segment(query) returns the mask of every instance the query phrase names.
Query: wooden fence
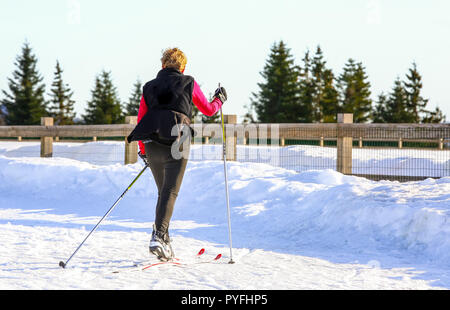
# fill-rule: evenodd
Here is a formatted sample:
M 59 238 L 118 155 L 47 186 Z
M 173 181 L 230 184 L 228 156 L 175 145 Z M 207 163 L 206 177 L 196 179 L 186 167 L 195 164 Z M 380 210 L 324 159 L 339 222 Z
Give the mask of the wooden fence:
M 268 146 L 286 146 L 288 141 L 315 141 L 322 147 L 331 141 L 336 149 L 336 170 L 345 174 L 353 174 L 352 167 L 352 148 L 363 148 L 365 141 L 393 142 L 400 149 L 412 142 L 435 145 L 435 151 L 444 150 L 450 141 L 450 124 L 353 124 L 353 114 L 338 114 L 338 123 L 288 124 L 237 124 L 237 115 L 224 115 L 227 146 L 227 160 L 237 160 L 236 150 L 238 144 L 248 145 L 253 141 L 265 140 Z M 62 138 L 75 137 L 84 138 L 95 141 L 99 137 L 123 137 L 125 145 L 124 164 L 136 163 L 138 149 L 137 142 L 127 143 L 125 139 L 135 126 L 138 118 L 134 116 L 127 116 L 125 124 L 109 125 L 82 125 L 54 126 L 52 118 L 41 118 L 41 126 L 0 126 L 0 138 L 15 138 L 20 141 L 24 138 L 41 138 L 41 157 L 52 157 L 53 151 L 53 142 Z M 222 138 L 221 124 L 203 124 L 192 124 L 193 129 L 199 134 L 194 138 L 194 143 L 209 143 L 211 138 L 217 140 Z

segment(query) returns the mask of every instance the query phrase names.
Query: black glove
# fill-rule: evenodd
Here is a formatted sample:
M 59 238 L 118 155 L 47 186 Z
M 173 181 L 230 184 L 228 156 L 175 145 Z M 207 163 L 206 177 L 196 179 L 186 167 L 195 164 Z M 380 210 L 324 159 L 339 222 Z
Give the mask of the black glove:
M 215 92 L 214 97 L 218 98 L 222 103 L 223 104 L 227 99 L 227 95 L 226 91 L 224 87 L 218 87 Z
M 143 154 L 139 151 L 138 153 L 139 157 L 143 160 L 146 166 L 147 166 L 149 165 L 146 155 Z

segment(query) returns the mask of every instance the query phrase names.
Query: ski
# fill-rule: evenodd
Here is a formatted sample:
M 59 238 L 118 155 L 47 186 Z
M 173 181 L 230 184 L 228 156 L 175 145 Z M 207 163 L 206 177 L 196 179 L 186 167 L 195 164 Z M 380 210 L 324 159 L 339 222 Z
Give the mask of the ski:
M 169 265 L 181 266 L 185 266 L 197 264 L 208 263 L 216 261 L 218 261 L 222 256 L 221 254 L 217 254 L 212 260 L 206 260 L 190 262 L 183 262 L 179 259 L 175 259 L 171 261 L 165 261 L 167 262 L 162 261 L 155 263 L 150 264 L 143 267 L 142 270 L 146 270 L 152 267 L 164 265 L 168 264 Z M 196 254 L 196 259 L 198 259 L 202 257 L 204 257 L 205 249 L 203 248 Z
M 142 269 L 143 271 L 148 269 L 152 267 L 163 265 L 167 265 L 184 266 L 196 265 L 197 264 L 211 263 L 219 260 L 222 256 L 221 254 L 217 254 L 212 260 L 208 260 L 192 262 L 169 261 L 165 262 L 159 262 L 148 265 L 143 267 Z
M 203 257 L 206 251 L 203 247 L 197 253 L 195 256 L 196 261 L 192 262 L 183 262 L 181 259 L 177 258 L 172 259 L 174 260 L 168 261 L 159 261 L 155 263 L 151 263 L 149 264 L 144 262 L 136 263 L 131 266 L 121 267 L 122 268 L 126 268 L 130 267 L 134 270 L 141 270 L 143 271 L 153 267 L 164 265 L 187 266 L 187 265 L 196 264 L 208 263 L 216 261 L 217 261 L 223 256 L 220 254 L 216 255 L 213 259 L 209 260 L 205 260 L 199 261 L 198 260 Z M 118 273 L 121 271 L 117 270 L 112 272 L 114 273 Z

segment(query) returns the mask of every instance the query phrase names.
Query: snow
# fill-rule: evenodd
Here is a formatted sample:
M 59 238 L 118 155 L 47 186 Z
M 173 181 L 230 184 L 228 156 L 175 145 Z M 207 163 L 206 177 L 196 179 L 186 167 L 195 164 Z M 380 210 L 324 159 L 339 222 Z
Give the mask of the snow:
M 149 256 L 148 247 L 154 215 L 156 188 L 149 171 L 145 172 L 111 214 L 72 259 L 66 269 L 60 269 L 58 263 L 67 259 L 143 167 L 142 163 L 123 166 L 123 143 L 114 142 L 70 143 L 54 143 L 54 158 L 39 158 L 39 142 L 0 142 L 0 289 L 263 289 L 450 289 L 450 177 L 412 182 L 371 181 L 363 178 L 343 175 L 331 169 L 296 171 L 262 162 L 228 162 L 234 265 L 229 265 L 228 231 L 223 168 L 223 162 L 216 159 L 203 160 L 195 159 L 199 151 L 215 154 L 217 146 L 193 147 L 171 224 L 171 235 L 176 256 L 187 262 L 194 260 L 194 254 L 203 247 L 208 258 L 222 252 L 224 257 L 219 263 L 190 265 L 183 267 L 165 265 L 143 271 L 130 267 L 133 263 L 155 260 Z M 286 149 L 313 158 L 314 148 L 301 146 Z M 326 156 L 317 153 L 318 161 Z

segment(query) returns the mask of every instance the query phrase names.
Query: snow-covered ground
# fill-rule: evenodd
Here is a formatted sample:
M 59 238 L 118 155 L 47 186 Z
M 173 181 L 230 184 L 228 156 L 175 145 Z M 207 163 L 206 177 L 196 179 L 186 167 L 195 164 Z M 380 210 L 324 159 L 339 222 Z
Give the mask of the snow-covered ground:
M 450 289 L 450 177 L 403 183 L 386 181 L 377 182 L 352 176 L 345 176 L 331 169 L 298 172 L 263 163 L 228 162 L 229 176 L 234 265 L 227 264 L 229 257 L 223 162 L 219 160 L 191 160 L 188 165 L 171 224 L 171 235 L 176 256 L 189 263 L 199 248 L 205 247 L 208 258 L 222 252 L 223 260 L 213 264 L 198 264 L 181 267 L 165 265 L 143 271 L 128 267 L 134 263 L 151 260 L 147 248 L 150 237 L 156 199 L 156 190 L 150 171 L 146 172 L 64 269 L 58 266 L 58 261 L 65 261 L 143 167 L 141 163 L 122 166 L 123 143 L 101 142 L 84 144 L 54 143 L 54 158 L 39 158 L 39 142 L 0 142 L 0 289 L 435 289 Z M 314 155 L 313 151 L 303 150 L 299 153 Z M 191 150 L 193 157 L 200 146 Z

